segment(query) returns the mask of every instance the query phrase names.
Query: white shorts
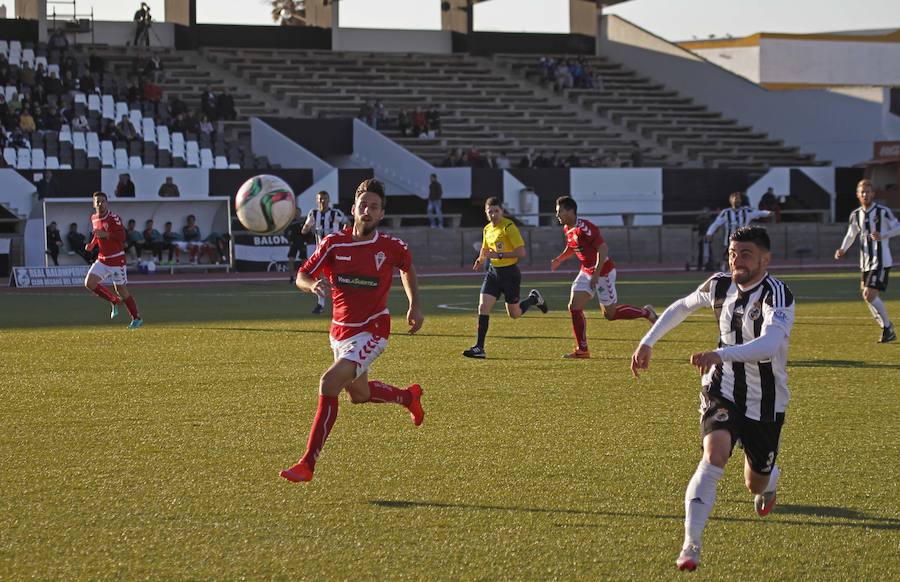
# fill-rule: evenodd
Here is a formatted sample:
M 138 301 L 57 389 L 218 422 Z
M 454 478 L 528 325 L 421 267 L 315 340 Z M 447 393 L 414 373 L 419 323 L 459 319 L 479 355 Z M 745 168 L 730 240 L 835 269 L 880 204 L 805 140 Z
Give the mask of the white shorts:
M 372 362 L 385 350 L 388 344 L 388 338 L 374 335 L 368 332 L 362 332 L 351 337 L 341 340 L 330 339 L 335 361 L 343 359 L 357 363 L 356 378 L 367 372 Z
M 612 269 L 606 276 L 599 277 L 596 289 L 590 287 L 590 281 L 591 277 L 581 269 L 571 286 L 571 292 L 586 292 L 592 297 L 597 293 L 598 302 L 602 305 L 607 306 L 617 303 L 617 294 L 615 285 L 616 277 L 616 270 Z
M 125 265 L 119 266 L 110 266 L 106 265 L 99 260 L 96 260 L 89 269 L 86 279 L 92 275 L 99 277 L 101 283 L 112 278 L 112 282 L 117 285 L 127 285 L 127 273 Z

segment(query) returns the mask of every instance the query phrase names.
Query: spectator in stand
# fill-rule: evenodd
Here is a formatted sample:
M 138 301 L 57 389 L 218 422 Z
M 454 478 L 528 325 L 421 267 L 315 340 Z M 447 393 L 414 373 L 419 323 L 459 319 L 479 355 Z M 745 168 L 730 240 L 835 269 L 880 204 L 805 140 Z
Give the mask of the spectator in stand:
M 29 62 L 24 62 L 20 68 L 19 79 L 22 87 L 31 87 L 35 85 L 36 81 L 36 73 Z
M 632 150 L 630 154 L 631 163 L 631 167 L 637 168 L 643 166 L 643 152 L 640 146 L 637 141 L 631 141 Z
M 370 103 L 368 99 L 367 99 L 362 102 L 357 117 L 359 119 L 368 125 L 372 126 L 374 122 L 374 110 Z
M 47 228 L 47 247 L 46 254 L 50 256 L 55 266 L 59 265 L 58 260 L 58 256 L 63 244 L 59 230 L 55 221 L 51 222 Z
M 55 28 L 50 35 L 47 42 L 47 46 L 48 50 L 63 53 L 69 48 L 69 43 L 65 33 L 59 28 Z
M 115 195 L 117 198 L 128 197 L 133 198 L 136 196 L 134 183 L 130 180 L 130 176 L 127 172 L 119 175 L 119 180 L 115 189 Z
M 531 152 L 526 152 L 520 160 L 518 164 L 518 168 L 525 169 L 534 167 L 534 161 L 533 156 Z
M 544 152 L 540 152 L 533 160 L 532 167 L 539 168 L 545 168 L 550 167 L 551 161 L 549 157 L 545 156 Z
M 444 167 L 453 167 L 458 165 L 458 159 L 454 150 L 450 150 L 445 158 L 440 165 Z
M 477 147 L 473 145 L 468 151 L 466 155 L 466 165 L 473 167 L 478 166 L 481 162 L 481 154 Z
M 217 117 L 218 119 L 232 121 L 236 119 L 237 115 L 235 108 L 233 96 L 223 89 L 222 93 L 218 97 L 216 105 Z
M 31 147 L 25 136 L 17 126 L 9 135 L 7 141 L 7 147 L 20 148 L 20 147 L 24 148 Z
M 82 257 L 88 265 L 94 262 L 94 258 L 91 253 L 85 249 L 86 243 L 86 237 L 78 231 L 77 223 L 74 222 L 70 224 L 69 231 L 67 234 L 67 240 L 70 250 Z
M 58 132 L 61 128 L 62 122 L 60 115 L 55 106 L 51 104 L 44 111 L 42 117 L 43 126 L 46 131 Z
M 562 165 L 567 168 L 576 168 L 581 166 L 581 161 L 578 156 L 576 152 L 572 151 L 565 159 Z
M 186 218 L 186 224 L 182 230 L 182 234 L 183 242 L 187 245 L 187 249 L 189 254 L 189 259 L 192 264 L 196 264 L 198 252 L 202 249 L 202 241 L 201 232 L 197 224 L 195 215 L 191 214 Z
M 200 95 L 200 106 L 201 112 L 211 119 L 216 119 L 216 106 L 217 100 L 215 95 L 207 85 Z
M 42 200 L 46 198 L 53 198 L 59 196 L 58 182 L 54 180 L 53 172 L 50 170 L 46 170 L 40 180 L 36 184 L 38 198 Z
M 158 55 L 153 54 L 146 60 L 143 71 L 143 75 L 155 83 L 159 82 L 163 68 L 162 62 Z
M 5 96 L 1 91 L 0 93 L 0 122 L 5 128 L 9 114 L 9 107 L 6 101 Z
M 414 137 L 418 137 L 427 131 L 427 119 L 424 111 L 422 111 L 421 107 L 416 107 L 411 118 L 412 130 L 412 134 Z
M 503 169 L 506 170 L 511 168 L 511 164 L 509 160 L 505 151 L 501 151 L 499 156 L 497 156 L 494 162 L 494 166 L 499 169 Z
M 168 264 L 173 264 L 173 252 L 177 262 L 180 262 L 180 250 L 179 245 L 181 242 L 181 235 L 172 230 L 172 221 L 167 221 L 164 226 L 163 239 L 165 246 L 165 248 L 168 252 Z
M 54 95 L 58 96 L 63 94 L 63 85 L 55 71 L 50 71 L 50 75 L 44 79 L 44 88 L 47 92 L 47 95 Z
M 30 135 L 36 131 L 36 126 L 35 121 L 31 114 L 27 109 L 23 108 L 19 118 L 19 128 L 22 133 L 26 135 Z
M 21 112 L 22 108 L 22 103 L 19 94 L 16 92 L 14 92 L 8 103 L 9 114 L 17 120 Z
M 158 196 L 163 197 L 180 197 L 180 192 L 178 186 L 174 182 L 172 176 L 166 176 L 164 183 L 160 187 L 158 192 Z
M 439 110 L 434 107 L 430 107 L 426 112 L 426 121 L 429 137 L 433 138 L 440 135 L 441 131 L 441 119 Z
M 162 262 L 162 251 L 165 245 L 163 236 L 161 234 L 158 230 L 154 228 L 154 221 L 150 219 L 145 222 L 145 228 L 143 232 L 144 247 L 150 250 L 157 258 L 157 262 L 161 264 Z
M 129 219 L 127 223 L 125 235 L 125 250 L 126 256 L 131 256 L 135 262 L 141 258 L 141 254 L 143 250 L 144 236 L 142 232 L 136 230 L 136 221 L 133 219 Z
M 203 115 L 201 118 L 199 125 L 199 132 L 207 137 L 212 138 L 213 134 L 215 133 L 214 128 L 212 123 L 207 116 Z
M 555 75 L 555 83 L 554 87 L 557 92 L 561 91 L 564 89 L 572 88 L 573 84 L 573 81 L 570 69 L 564 63 L 560 63 L 556 66 Z
M 385 107 L 380 100 L 376 100 L 373 109 L 373 128 L 377 129 L 379 125 L 383 126 L 387 118 L 387 112 Z
M 129 142 L 137 138 L 137 132 L 127 115 L 122 115 L 121 119 L 116 126 L 116 134 L 118 138 Z
M 79 79 L 79 89 L 86 94 L 93 94 L 96 90 L 96 82 L 94 77 L 92 73 L 87 73 Z
M 43 84 L 37 84 L 31 88 L 31 92 L 30 96 L 32 103 L 44 105 L 47 101 L 47 94 Z
M 430 178 L 429 189 L 426 212 L 428 216 L 431 228 L 443 228 L 442 203 L 443 190 L 441 184 L 438 180 L 436 174 L 431 173 Z
M 179 115 L 183 114 L 187 111 L 187 107 L 185 102 L 176 97 L 170 98 L 170 113 L 172 117 L 176 117 Z
M 762 196 L 758 205 L 758 210 L 766 210 L 772 212 L 766 220 L 769 222 L 780 223 L 781 221 L 781 206 L 778 197 L 775 195 L 773 187 L 769 187 L 766 192 Z
M 116 127 L 112 119 L 102 119 L 99 133 L 101 141 L 106 140 L 112 140 L 116 138 Z
M 402 107 L 399 111 L 397 119 L 397 125 L 400 132 L 403 137 L 407 137 L 411 129 L 411 121 L 406 109 Z
M 0 64 L 0 85 L 4 86 L 10 83 L 11 79 L 11 75 L 8 64 L 4 63 Z M 3 56 L 1 52 L 0 56 Z
M 162 91 L 161 87 L 152 81 L 146 81 L 143 86 L 143 96 L 144 100 L 154 103 L 159 103 L 162 98 Z
M 68 93 L 79 89 L 78 85 L 77 80 L 73 75 L 72 71 L 67 70 L 63 74 L 61 82 L 62 84 L 62 93 Z
M 125 99 L 125 101 L 131 106 L 138 103 L 143 95 L 143 92 L 140 86 L 140 82 L 135 78 L 130 78 Z
M 85 132 L 90 131 L 90 126 L 87 118 L 84 113 L 74 116 L 71 123 L 71 131 L 80 131 Z

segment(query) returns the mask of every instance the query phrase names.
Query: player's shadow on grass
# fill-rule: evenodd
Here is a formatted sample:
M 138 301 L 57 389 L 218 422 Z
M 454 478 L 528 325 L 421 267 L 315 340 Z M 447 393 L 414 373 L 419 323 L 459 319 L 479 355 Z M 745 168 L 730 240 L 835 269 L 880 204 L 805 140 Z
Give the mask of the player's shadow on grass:
M 870 529 L 900 530 L 900 519 L 871 516 L 848 509 L 823 506 L 797 506 L 779 504 L 772 515 L 778 514 L 779 518 L 767 520 L 767 524 L 800 525 L 818 527 L 852 527 Z M 486 505 L 439 502 L 392 500 L 370 499 L 369 504 L 388 509 L 448 509 L 553 514 L 562 514 L 604 517 L 643 518 L 683 521 L 684 515 L 648 514 L 644 513 L 556 508 L 547 508 L 516 506 Z M 783 515 L 798 515 L 814 517 L 839 518 L 846 521 L 832 522 L 803 521 L 795 519 L 785 519 Z M 759 518 L 719 517 L 710 518 L 715 521 L 738 522 L 760 522 Z
M 833 368 L 860 368 L 900 370 L 900 365 L 894 365 L 883 363 L 877 363 L 854 360 L 836 360 L 825 359 L 821 360 L 788 360 L 788 367 L 824 368 L 822 367 Z

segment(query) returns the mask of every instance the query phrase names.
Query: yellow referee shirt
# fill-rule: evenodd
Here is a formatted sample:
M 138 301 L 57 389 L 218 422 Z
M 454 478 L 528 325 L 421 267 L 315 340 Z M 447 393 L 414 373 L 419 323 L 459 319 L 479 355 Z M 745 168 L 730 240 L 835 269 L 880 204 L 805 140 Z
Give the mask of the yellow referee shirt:
M 486 248 L 490 251 L 507 253 L 511 254 L 514 249 L 525 245 L 517 226 L 509 218 L 503 218 L 496 227 L 491 221 L 484 227 L 483 234 L 483 243 L 482 248 Z M 513 265 L 518 262 L 518 258 L 514 256 L 504 256 L 503 260 L 495 258 L 490 259 L 492 267 L 504 267 Z

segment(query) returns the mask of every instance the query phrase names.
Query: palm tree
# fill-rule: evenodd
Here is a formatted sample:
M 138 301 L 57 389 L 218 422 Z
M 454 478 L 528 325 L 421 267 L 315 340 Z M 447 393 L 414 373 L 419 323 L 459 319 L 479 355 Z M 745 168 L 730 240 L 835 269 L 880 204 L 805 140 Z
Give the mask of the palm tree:
M 306 24 L 305 13 L 305 0 L 270 0 L 272 20 L 284 26 L 302 26 Z

